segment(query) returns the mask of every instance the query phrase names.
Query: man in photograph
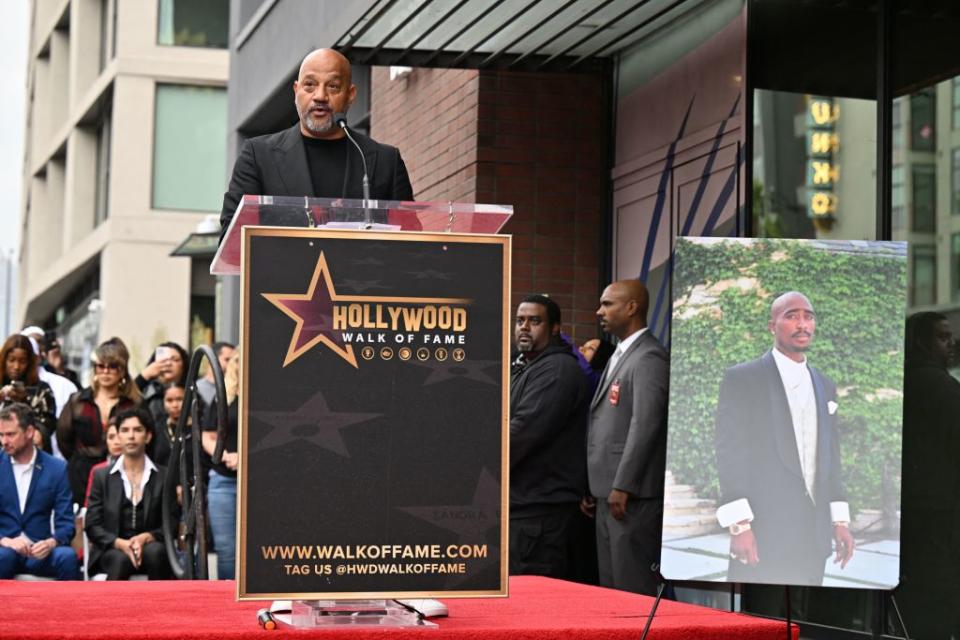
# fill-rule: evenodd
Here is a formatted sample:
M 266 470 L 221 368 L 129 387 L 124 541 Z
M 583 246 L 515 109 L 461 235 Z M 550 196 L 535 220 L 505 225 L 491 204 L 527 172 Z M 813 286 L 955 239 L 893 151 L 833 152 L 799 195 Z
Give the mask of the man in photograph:
M 831 552 L 831 540 L 836 542 L 835 562 L 844 569 L 854 553 L 854 540 L 849 530 L 850 516 L 841 476 L 841 457 L 835 421 L 838 406 L 835 383 L 807 363 L 806 353 L 813 341 L 817 322 L 815 310 L 806 295 L 793 291 L 777 297 L 771 306 L 768 327 L 775 341 L 772 349 L 757 359 L 728 368 L 720 388 L 716 420 L 716 451 L 722 504 L 717 511 L 718 522 L 731 533 L 728 580 L 734 582 L 807 585 L 822 585 L 826 560 Z

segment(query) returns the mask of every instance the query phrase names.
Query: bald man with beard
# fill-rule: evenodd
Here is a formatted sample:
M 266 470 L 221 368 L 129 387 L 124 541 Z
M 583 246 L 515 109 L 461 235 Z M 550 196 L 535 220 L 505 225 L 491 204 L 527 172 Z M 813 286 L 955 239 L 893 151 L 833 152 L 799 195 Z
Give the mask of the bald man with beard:
M 595 513 L 598 554 L 599 582 L 603 586 L 652 595 L 657 591 L 658 577 L 652 566 L 659 563 L 663 505 L 669 371 L 669 359 L 665 350 L 647 328 L 649 297 L 646 287 L 638 279 L 613 282 L 603 291 L 598 312 L 603 329 L 620 340 L 608 362 L 591 403 L 587 445 L 588 476 L 591 496 L 583 500 L 582 509 L 588 513 Z
M 343 55 L 333 49 L 317 49 L 303 59 L 293 89 L 298 122 L 284 131 L 246 140 L 241 147 L 223 203 L 220 221 L 224 234 L 243 195 L 258 195 L 362 199 L 363 164 L 360 154 L 334 120 L 334 114 L 347 112 L 356 98 L 357 88 L 352 84 L 350 63 Z M 351 134 L 363 152 L 368 170 L 371 199 L 413 201 L 413 192 L 403 160 L 395 147 L 379 143 L 350 128 Z
M 727 580 L 737 582 L 819 586 L 823 581 L 825 562 L 835 541 L 835 561 L 844 569 L 854 553 L 854 540 L 849 530 L 850 515 L 841 476 L 840 445 L 835 420 L 839 408 L 835 383 L 807 363 L 806 353 L 814 340 L 818 319 L 809 298 L 796 290 L 777 297 L 771 305 L 768 329 L 773 338 L 773 347 L 759 358 L 727 369 L 721 384 L 716 417 L 716 451 L 721 500 L 717 513 L 718 523 L 730 532 L 730 557 Z

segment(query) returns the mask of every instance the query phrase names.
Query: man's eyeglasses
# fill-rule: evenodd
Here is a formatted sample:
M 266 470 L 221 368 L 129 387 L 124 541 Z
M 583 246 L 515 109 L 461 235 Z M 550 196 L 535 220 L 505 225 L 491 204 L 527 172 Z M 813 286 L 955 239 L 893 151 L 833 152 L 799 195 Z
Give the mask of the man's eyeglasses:
M 114 363 L 106 363 L 108 364 L 97 363 L 94 368 L 98 371 L 120 371 L 121 365 Z

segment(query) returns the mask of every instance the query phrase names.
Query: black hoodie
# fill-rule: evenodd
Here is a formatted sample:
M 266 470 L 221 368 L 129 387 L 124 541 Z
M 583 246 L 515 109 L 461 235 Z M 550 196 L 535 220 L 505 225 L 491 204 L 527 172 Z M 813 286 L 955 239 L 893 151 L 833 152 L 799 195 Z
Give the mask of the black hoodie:
M 523 366 L 514 367 L 510 392 L 510 503 L 513 514 L 533 515 L 543 506 L 578 502 L 586 493 L 586 431 L 590 398 L 588 383 L 569 345 L 555 340 L 537 358 Z

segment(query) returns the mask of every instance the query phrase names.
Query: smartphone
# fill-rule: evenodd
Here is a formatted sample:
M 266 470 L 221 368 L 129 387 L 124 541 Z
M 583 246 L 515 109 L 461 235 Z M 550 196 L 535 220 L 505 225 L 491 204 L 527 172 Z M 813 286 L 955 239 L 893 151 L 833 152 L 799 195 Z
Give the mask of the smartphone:
M 154 361 L 162 361 L 172 357 L 172 348 L 164 346 L 156 347 Z
M 11 385 L 14 390 L 20 392 L 25 391 L 25 386 L 23 382 L 18 380 L 12 382 Z

